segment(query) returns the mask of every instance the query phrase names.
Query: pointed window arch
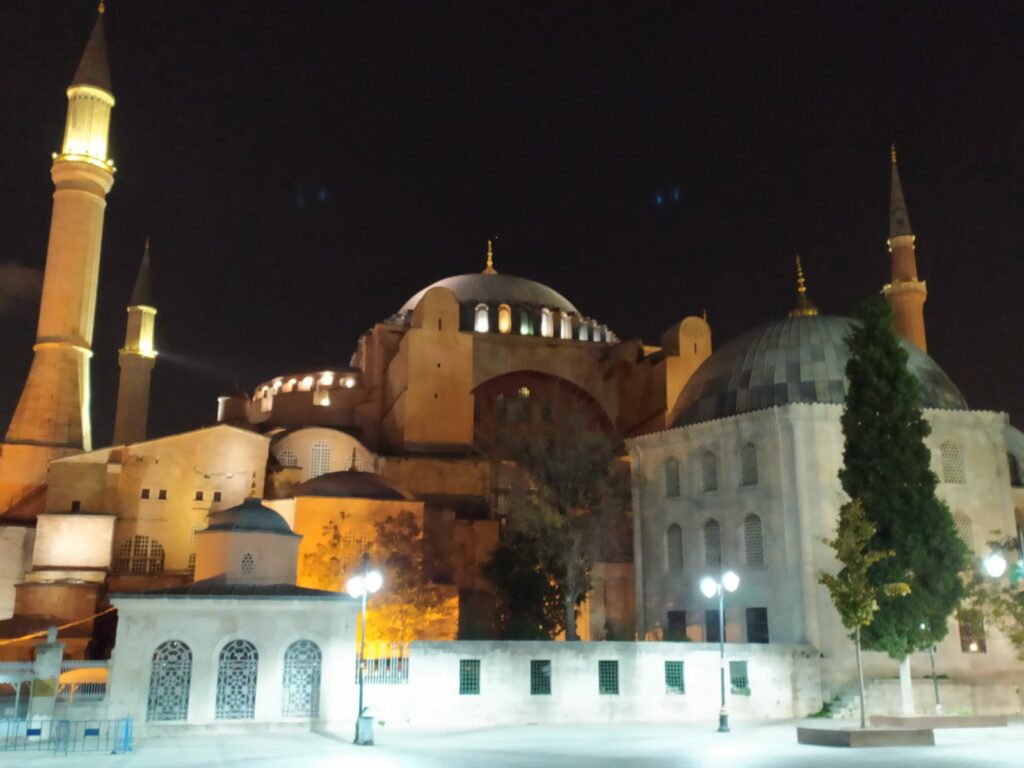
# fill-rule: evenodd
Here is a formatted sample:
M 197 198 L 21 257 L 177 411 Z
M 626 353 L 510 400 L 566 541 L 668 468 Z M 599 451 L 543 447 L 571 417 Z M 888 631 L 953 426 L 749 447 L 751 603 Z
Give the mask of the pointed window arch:
M 554 334 L 554 327 L 552 311 L 546 308 L 541 308 L 541 337 L 552 337 Z
M 940 447 L 940 453 L 942 477 L 942 482 L 954 484 L 962 484 L 966 482 L 964 460 L 960 446 L 953 441 L 944 441 Z
M 681 527 L 677 524 L 673 523 L 668 528 L 666 532 L 666 548 L 668 569 L 671 571 L 679 571 L 683 569 L 683 555 L 682 532 Z
M 680 494 L 680 481 L 679 462 L 674 457 L 670 457 L 664 461 L 664 484 L 666 497 L 678 497 Z
M 716 491 L 718 488 L 718 462 L 716 454 L 709 450 L 703 453 L 701 459 L 701 483 L 702 491 L 707 492 Z
M 746 443 L 740 448 L 739 455 L 740 485 L 745 487 L 757 485 L 758 481 L 758 455 L 756 446 L 752 443 Z
M 282 717 L 317 718 L 319 711 L 322 654 L 318 644 L 308 640 L 300 640 L 291 644 L 285 652 L 284 663 Z
M 474 330 L 479 333 L 485 333 L 489 332 L 489 310 L 487 304 L 481 303 L 476 306 L 475 311 Z
M 188 713 L 192 663 L 192 652 L 188 645 L 178 640 L 168 640 L 157 647 L 152 657 L 147 709 L 147 721 L 187 721 Z
M 560 314 L 560 337 L 563 339 L 572 339 L 572 316 L 564 312 Z
M 498 331 L 503 334 L 507 334 L 511 332 L 512 323 L 511 312 L 511 307 L 507 304 L 500 304 L 498 310 Z
M 721 530 L 719 522 L 714 519 L 710 519 L 705 524 L 703 529 L 705 553 L 705 564 L 709 566 L 720 566 L 722 561 L 722 551 Z
M 219 656 L 215 715 L 216 719 L 254 719 L 258 658 L 258 654 L 254 645 L 247 640 L 239 639 L 230 642 L 222 649 Z
M 764 567 L 764 547 L 762 521 L 758 515 L 751 513 L 744 519 L 744 546 L 747 565 L 755 567 Z

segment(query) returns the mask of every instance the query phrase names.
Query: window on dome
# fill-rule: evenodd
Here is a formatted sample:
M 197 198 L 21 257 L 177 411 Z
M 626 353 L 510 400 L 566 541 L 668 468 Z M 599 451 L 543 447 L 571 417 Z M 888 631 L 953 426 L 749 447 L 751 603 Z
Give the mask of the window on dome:
M 529 335 L 533 335 L 534 330 L 533 325 L 533 319 L 529 312 L 525 310 L 520 310 L 520 335 L 528 336 Z
M 959 445 L 951 441 L 946 441 L 940 445 L 940 455 L 942 475 L 942 482 L 956 484 L 965 484 L 965 470 L 963 457 Z
M 595 320 L 588 321 L 590 338 L 592 341 L 596 342 L 600 341 L 600 333 L 598 325 Z
M 498 329 L 500 333 L 507 334 L 511 332 L 512 321 L 511 318 L 511 308 L 506 304 L 500 304 L 498 310 Z
M 282 467 L 291 468 L 297 467 L 298 463 L 296 454 L 289 450 L 283 450 L 278 452 L 277 457 L 278 462 L 280 463 Z
M 589 324 L 585 321 L 581 321 L 578 330 L 578 340 L 585 341 L 589 340 Z
M 312 443 L 310 455 L 309 479 L 313 479 L 329 472 L 331 460 L 331 449 L 329 444 L 323 440 L 317 440 Z
M 475 311 L 474 330 L 479 333 L 485 333 L 489 332 L 489 322 L 488 305 L 481 303 L 476 306 Z
M 572 319 L 571 315 L 565 313 L 561 313 L 560 318 L 560 337 L 563 339 L 572 339 Z
M 554 330 L 553 318 L 551 310 L 545 308 L 541 310 L 541 336 L 546 337 L 552 337 Z

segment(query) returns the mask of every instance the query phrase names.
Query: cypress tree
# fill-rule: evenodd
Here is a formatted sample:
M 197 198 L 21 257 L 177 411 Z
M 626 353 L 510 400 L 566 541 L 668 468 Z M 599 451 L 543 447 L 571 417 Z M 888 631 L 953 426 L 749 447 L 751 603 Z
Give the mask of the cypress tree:
M 873 563 L 868 575 L 880 593 L 878 610 L 871 624 L 861 630 L 864 648 L 886 652 L 896 660 L 940 641 L 947 633 L 947 621 L 966 592 L 961 574 L 969 566 L 968 550 L 959 537 L 949 508 L 935 494 L 937 479 L 930 467 L 930 451 L 923 441 L 931 431 L 920 406 L 919 383 L 907 368 L 908 355 L 901 346 L 892 325 L 892 310 L 885 300 L 877 296 L 864 302 L 858 311 L 859 322 L 846 339 L 851 355 L 845 371 L 849 386 L 841 422 L 844 436 L 844 465 L 839 475 L 845 493 L 862 503 L 866 518 L 876 527 L 869 549 L 894 552 L 892 557 Z M 884 595 L 884 585 L 904 581 L 911 588 L 908 596 Z

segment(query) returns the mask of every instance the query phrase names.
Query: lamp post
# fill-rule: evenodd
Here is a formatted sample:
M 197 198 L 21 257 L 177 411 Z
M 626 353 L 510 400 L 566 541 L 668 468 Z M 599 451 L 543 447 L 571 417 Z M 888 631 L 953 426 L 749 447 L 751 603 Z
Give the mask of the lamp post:
M 1004 556 L 999 551 L 992 551 L 983 561 L 983 567 L 988 576 L 995 578 L 1001 577 L 1006 572 L 1007 562 Z
M 942 707 L 940 699 L 939 688 L 936 671 L 934 653 L 935 648 L 934 644 L 930 644 L 928 648 L 931 670 L 931 674 L 933 682 L 935 701 L 935 711 L 937 715 L 942 715 Z M 920 628 L 925 631 L 928 626 L 924 623 L 920 623 Z
M 718 599 L 720 662 L 721 707 L 719 715 L 719 723 L 718 732 L 729 733 L 728 716 L 726 702 L 725 666 L 724 649 L 725 634 L 724 611 L 724 592 L 735 592 L 739 585 L 740 579 L 736 573 L 731 570 L 721 574 L 719 581 L 709 576 L 703 578 L 700 583 L 700 588 L 705 597 L 712 598 L 717 594 Z
M 383 578 L 380 572 L 370 567 L 368 554 L 364 554 L 359 572 L 350 577 L 346 584 L 346 590 L 350 596 L 361 599 L 361 614 L 362 626 L 360 648 L 358 659 L 358 710 L 354 743 L 358 745 L 373 745 L 372 718 L 364 715 L 364 660 L 367 620 L 367 603 L 368 595 L 377 592 L 383 584 Z

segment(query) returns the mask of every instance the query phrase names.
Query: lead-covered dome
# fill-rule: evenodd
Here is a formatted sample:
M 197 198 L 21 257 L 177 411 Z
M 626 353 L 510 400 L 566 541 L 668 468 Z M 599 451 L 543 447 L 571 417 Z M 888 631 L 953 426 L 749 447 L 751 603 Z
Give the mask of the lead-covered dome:
M 411 313 L 427 291 L 435 287 L 447 288 L 455 294 L 460 304 L 478 304 L 520 306 L 543 308 L 574 314 L 580 314 L 575 306 L 561 294 L 549 287 L 533 280 L 506 274 L 485 272 L 447 277 L 425 287 L 408 300 L 399 311 L 399 315 Z
M 843 403 L 846 389 L 845 368 L 850 355 L 844 340 L 856 322 L 852 319 L 833 316 L 804 316 L 789 318 L 755 328 L 734 339 L 715 352 L 697 369 L 679 397 L 673 426 L 677 427 L 792 403 Z M 908 368 L 920 383 L 921 405 L 927 408 L 965 410 L 969 407 L 960 392 L 935 361 L 901 337 L 900 344 L 908 354 Z
M 282 535 L 296 536 L 282 516 L 274 510 L 262 504 L 258 498 L 248 497 L 242 504 L 210 514 L 210 523 L 204 531 L 233 531 L 270 533 Z
M 337 498 L 352 498 L 391 501 L 411 500 L 411 496 L 396 485 L 378 474 L 349 469 L 324 474 L 306 481 L 299 485 L 293 493 L 298 497 L 307 496 Z

